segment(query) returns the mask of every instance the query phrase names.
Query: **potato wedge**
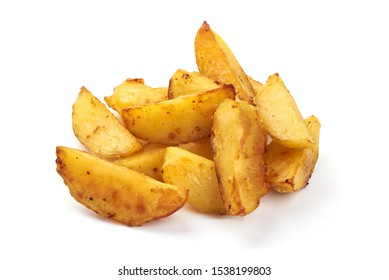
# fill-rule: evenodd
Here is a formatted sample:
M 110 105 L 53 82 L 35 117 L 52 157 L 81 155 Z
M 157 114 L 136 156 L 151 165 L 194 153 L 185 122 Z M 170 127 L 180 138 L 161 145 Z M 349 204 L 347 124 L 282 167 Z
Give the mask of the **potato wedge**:
M 216 175 L 214 162 L 185 150 L 175 147 L 167 147 L 165 155 L 165 160 L 162 169 L 163 178 L 166 183 L 184 187 L 189 189 L 188 203 L 201 212 L 216 214 L 223 214 L 226 212 L 220 191 Z
M 196 61 L 199 71 L 206 76 L 219 82 L 225 84 L 232 84 L 236 91 L 236 99 L 249 102 L 250 104 L 254 104 L 254 92 L 253 88 L 241 66 L 228 46 L 219 35 L 212 30 L 207 22 L 204 22 L 196 34 L 195 43 L 195 51 Z
M 173 75 L 169 81 L 168 96 L 169 99 L 172 99 L 182 95 L 200 93 L 217 88 L 220 88 L 222 85 L 213 80 L 198 72 L 190 72 L 182 69 L 178 69 Z
M 166 146 L 152 143 L 147 145 L 141 150 L 127 157 L 125 157 L 112 161 L 115 163 L 137 171 L 159 181 L 163 181 L 161 170 L 164 160 Z
M 127 155 L 141 149 L 142 145 L 137 140 L 125 127 L 115 115 L 110 112 L 106 106 L 101 102 L 89 91 L 83 86 L 73 106 L 72 117 L 72 123 L 74 134 L 83 145 L 88 148 L 89 151 L 103 157 L 118 157 Z
M 174 99 L 146 105 L 124 109 L 122 113 L 122 118 L 127 128 L 137 137 L 145 141 L 162 144 L 173 145 L 195 141 L 210 134 L 212 123 L 212 116 L 218 105 L 221 101 L 227 98 L 234 98 L 234 90 L 232 86 L 228 85 L 224 85 L 223 87 L 208 91 L 200 94 L 184 95 Z
M 254 91 L 254 95 L 256 96 L 260 91 L 262 89 L 263 85 L 262 83 L 248 76 L 248 78 L 252 86 Z
M 308 148 L 300 149 L 294 149 L 288 148 L 274 141 L 269 144 L 265 155 L 265 161 L 267 165 L 266 181 L 269 183 L 272 188 L 278 192 L 285 193 L 293 192 L 303 188 L 308 184 L 308 181 L 311 176 L 318 158 L 319 152 L 319 145 L 320 123 L 318 119 L 313 115 L 305 120 L 306 123 L 312 134 L 315 144 Z
M 266 130 L 273 139 L 274 140 L 287 147 L 294 148 L 304 148 L 310 146 L 314 141 L 312 136 L 300 112 L 294 99 L 287 89 L 279 75 L 277 73 L 270 76 L 265 84 L 255 98 L 259 111 L 260 117 Z
M 210 138 L 209 136 L 203 138 L 196 141 L 178 145 L 179 148 L 186 150 L 190 152 L 206 158 L 210 160 L 213 160 L 213 154 L 211 145 Z
M 123 109 L 126 108 L 152 103 L 159 102 L 167 99 L 167 94 L 168 88 L 164 87 L 158 88 L 153 88 L 144 84 L 144 80 L 140 78 L 141 79 L 128 79 L 118 86 L 114 88 L 113 94 L 104 98 L 105 101 L 109 107 L 113 109 L 121 115 Z
M 70 193 L 74 199 L 88 208 L 103 216 L 131 226 L 138 226 L 150 221 L 168 216 L 182 207 L 187 202 L 188 192 L 186 188 L 171 185 L 157 181 L 140 173 L 127 168 L 107 161 L 82 151 L 64 147 L 57 147 L 56 152 L 57 157 L 56 161 L 57 167 L 57 171 L 64 180 L 65 184 L 69 187 Z
M 214 120 L 212 130 L 211 141 L 218 179 L 226 209 L 230 215 L 244 215 L 249 213 L 256 209 L 259 204 L 260 198 L 268 192 L 269 186 L 264 182 L 265 174 L 264 154 L 267 136 L 260 123 L 258 112 L 255 107 L 245 102 L 239 102 L 232 100 L 224 100 L 218 107 L 214 115 Z

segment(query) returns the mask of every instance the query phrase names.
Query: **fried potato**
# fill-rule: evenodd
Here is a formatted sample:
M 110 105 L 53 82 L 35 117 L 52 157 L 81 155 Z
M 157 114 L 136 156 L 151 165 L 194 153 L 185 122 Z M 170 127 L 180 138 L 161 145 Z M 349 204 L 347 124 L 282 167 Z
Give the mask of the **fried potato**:
M 248 76 L 248 78 L 252 86 L 254 91 L 254 95 L 256 96 L 260 91 L 262 89 L 263 85 L 262 83 Z
M 220 88 L 222 85 L 213 80 L 198 72 L 190 72 L 182 69 L 178 69 L 173 75 L 169 81 L 168 96 L 169 99 L 172 99 L 182 95 L 200 93 L 213 89 Z
M 73 106 L 72 117 L 72 124 L 74 133 L 80 142 L 92 152 L 103 157 L 117 157 L 127 155 L 141 149 L 142 145 L 137 140 L 125 127 L 115 115 L 110 112 L 106 106 L 101 102 L 89 91 L 83 86 Z
M 218 107 L 214 115 L 214 120 L 212 130 L 211 141 L 219 184 L 221 188 L 223 200 L 230 215 L 244 215 L 250 213 L 258 207 L 260 198 L 268 192 L 269 187 L 264 181 L 265 173 L 264 154 L 267 136 L 260 123 L 258 112 L 254 106 L 250 105 L 246 102 L 239 102 L 232 100 L 224 100 Z
M 122 113 L 122 118 L 127 128 L 137 137 L 145 141 L 163 144 L 172 145 L 194 141 L 211 134 L 212 116 L 218 105 L 221 101 L 227 98 L 234 98 L 234 90 L 232 86 L 224 85 L 223 87 L 208 91 L 200 94 L 184 95 L 174 99 L 146 105 L 124 109 Z
M 69 188 L 70 192 L 74 199 L 88 208 L 103 216 L 131 226 L 138 226 L 150 221 L 168 216 L 178 210 L 186 203 L 188 196 L 188 192 L 186 188 L 167 184 L 155 180 L 140 173 L 97 157 L 82 151 L 64 147 L 57 147 L 56 152 L 57 157 L 56 161 L 57 167 L 57 171 Z
M 154 144 L 153 143 L 145 145 L 143 149 L 129 156 L 118 159 L 112 162 L 137 171 L 159 181 L 163 181 L 161 170 L 164 160 L 164 156 L 166 148 L 166 145 Z
M 236 91 L 236 99 L 249 102 L 250 104 L 254 104 L 254 90 L 247 76 L 232 52 L 228 46 L 219 35 L 212 30 L 207 22 L 204 22 L 196 34 L 195 43 L 195 51 L 196 61 L 199 71 L 206 76 L 219 82 L 225 84 L 232 84 Z
M 153 88 L 144 84 L 144 80 L 140 78 L 141 79 L 128 79 L 118 86 L 114 88 L 113 94 L 104 98 L 105 101 L 109 107 L 113 109 L 121 115 L 123 109 L 126 108 L 153 103 L 165 100 L 167 100 L 167 94 L 168 88 L 164 87 L 157 88 Z
M 294 99 L 277 73 L 270 76 L 265 84 L 255 98 L 264 127 L 269 134 L 274 140 L 287 147 L 294 148 L 304 148 L 310 146 L 314 141 L 312 136 L 300 112 Z
M 201 212 L 216 214 L 223 214 L 226 212 L 220 191 L 216 175 L 214 162 L 185 150 L 175 147 L 167 147 L 165 155 L 165 160 L 162 169 L 163 178 L 165 182 L 171 184 L 188 188 L 189 192 L 188 203 Z
M 285 147 L 278 143 L 273 141 L 267 146 L 267 150 L 265 156 L 265 161 L 267 165 L 266 181 L 269 183 L 272 188 L 278 192 L 285 193 L 293 192 L 305 187 L 308 183 L 313 171 L 319 155 L 319 145 L 320 123 L 318 119 L 313 115 L 305 120 L 308 127 L 313 136 L 315 144 L 308 148 L 298 149 L 293 149 Z
M 186 150 L 190 152 L 206 158 L 210 160 L 213 160 L 213 154 L 210 139 L 210 137 L 208 136 L 193 142 L 178 145 L 179 148 Z

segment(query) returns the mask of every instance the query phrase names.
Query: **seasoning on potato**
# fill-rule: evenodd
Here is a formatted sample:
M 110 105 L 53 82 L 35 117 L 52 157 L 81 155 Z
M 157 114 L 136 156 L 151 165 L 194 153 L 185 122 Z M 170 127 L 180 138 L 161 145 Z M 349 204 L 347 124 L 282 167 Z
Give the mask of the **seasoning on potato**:
M 129 226 L 139 226 L 151 221 L 167 217 L 185 207 L 186 202 L 203 214 L 241 216 L 248 215 L 258 208 L 263 197 L 272 189 L 281 193 L 293 193 L 306 187 L 315 167 L 319 154 L 320 121 L 314 115 L 304 120 L 293 97 L 278 74 L 271 74 L 265 84 L 247 75 L 226 42 L 204 21 L 194 39 L 197 70 L 188 71 L 181 68 L 174 72 L 166 85 L 155 88 L 146 85 L 143 78 L 129 78 L 114 88 L 113 94 L 103 98 L 108 107 L 83 86 L 73 106 L 72 121 L 74 134 L 87 151 L 61 146 L 56 147 L 56 169 L 75 200 L 100 215 Z

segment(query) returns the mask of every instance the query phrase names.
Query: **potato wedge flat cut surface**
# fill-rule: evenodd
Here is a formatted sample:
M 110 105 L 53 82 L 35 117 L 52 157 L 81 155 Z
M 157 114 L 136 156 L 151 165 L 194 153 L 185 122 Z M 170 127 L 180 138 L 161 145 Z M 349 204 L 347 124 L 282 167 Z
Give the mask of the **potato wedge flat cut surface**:
M 217 180 L 214 162 L 203 157 L 177 147 L 167 147 L 165 155 L 165 161 L 162 168 L 164 181 L 167 183 L 188 188 L 189 190 L 189 194 L 188 203 L 201 212 L 215 214 L 224 214 L 226 211 L 221 195 L 219 185 Z
M 235 92 L 232 86 L 225 85 L 219 88 L 198 94 L 184 95 L 173 99 L 152 104 L 124 109 L 122 113 L 123 121 L 130 132 L 140 139 L 155 143 L 173 145 L 195 141 L 210 134 L 212 125 L 212 116 L 218 105 L 222 101 L 227 98 L 233 99 Z
M 167 99 L 167 94 L 168 88 L 153 88 L 144 84 L 144 79 L 127 79 L 126 81 L 114 88 L 113 94 L 104 98 L 104 99 L 108 106 L 116 111 L 121 114 L 123 109 L 126 108 L 143 105 L 151 103 L 159 102 Z
M 221 87 L 221 84 L 198 72 L 190 72 L 182 69 L 178 69 L 173 75 L 169 81 L 168 96 L 169 99 L 172 99 L 182 95 L 200 93 L 217 88 Z
M 127 225 L 138 226 L 150 221 L 165 217 L 173 213 L 182 207 L 186 203 L 188 195 L 187 189 L 185 188 L 162 183 L 133 170 L 120 166 L 79 150 L 59 146 L 56 150 L 57 160 L 56 158 L 57 171 L 68 187 L 73 198 L 88 208 L 103 216 Z
M 212 30 L 207 22 L 204 22 L 198 31 L 195 38 L 195 51 L 196 61 L 199 71 L 206 76 L 219 82 L 225 84 L 232 84 L 236 91 L 236 97 L 238 100 L 245 101 L 251 104 L 255 104 L 254 95 L 255 97 L 254 90 L 247 76 L 231 50 L 221 37 L 217 33 Z
M 269 190 L 269 186 L 264 182 L 265 174 L 264 154 L 267 136 L 260 123 L 258 113 L 255 107 L 250 105 L 246 102 L 238 102 L 231 100 L 226 100 L 220 104 L 215 113 L 211 139 L 212 146 L 217 175 L 225 205 L 230 215 L 245 215 L 253 211 L 258 207 L 261 197 L 265 195 Z
M 74 133 L 78 140 L 93 153 L 97 154 L 103 157 L 117 157 L 127 155 L 139 150 L 143 147 L 136 138 L 132 135 L 112 112 L 89 91 L 83 86 L 73 106 L 72 117 L 72 124 Z
M 265 84 L 256 96 L 256 103 L 259 109 L 259 113 L 265 129 L 274 140 L 287 147 L 294 148 L 302 148 L 309 147 L 313 142 L 313 138 L 300 112 L 294 99 L 286 87 L 279 75 L 277 73 L 270 76 Z
M 267 147 L 265 158 L 267 166 L 266 180 L 275 191 L 283 193 L 290 193 L 306 187 L 315 167 L 319 153 L 319 145 L 320 123 L 318 119 L 314 116 L 309 116 L 305 121 L 313 136 L 315 144 L 308 148 L 296 149 L 287 148 L 276 142 L 271 142 Z
M 163 181 L 161 171 L 162 166 L 164 161 L 164 157 L 166 146 L 157 144 L 148 144 L 145 148 L 129 156 L 120 158 L 112 162 L 116 164 L 121 165 L 131 169 L 135 170 L 148 176 L 154 179 L 159 181 Z M 149 146 L 155 146 L 153 147 L 149 148 Z

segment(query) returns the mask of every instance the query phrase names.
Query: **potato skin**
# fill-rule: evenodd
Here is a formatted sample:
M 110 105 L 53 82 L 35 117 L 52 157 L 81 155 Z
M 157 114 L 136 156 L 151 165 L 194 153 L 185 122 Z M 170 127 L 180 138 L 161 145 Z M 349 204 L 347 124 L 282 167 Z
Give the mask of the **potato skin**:
M 267 136 L 260 123 L 258 113 L 255 107 L 250 105 L 246 102 L 239 102 L 232 100 L 225 100 L 218 107 L 214 115 L 211 140 L 217 175 L 226 209 L 230 215 L 245 215 L 250 213 L 258 207 L 261 197 L 265 195 L 269 190 L 269 186 L 264 181 L 265 173 L 264 154 Z
M 253 87 L 244 71 L 231 50 L 221 37 L 217 33 L 212 30 L 207 22 L 204 22 L 196 34 L 195 43 L 195 51 L 196 61 L 199 71 L 206 76 L 220 83 L 233 85 L 236 91 L 236 100 L 245 101 L 251 104 L 255 104 L 254 96 L 255 96 Z
M 172 99 L 182 95 L 200 93 L 214 89 L 222 86 L 221 84 L 198 72 L 190 72 L 182 69 L 178 69 L 173 75 L 169 81 L 168 94 L 168 98 Z
M 267 166 L 266 180 L 275 191 L 282 193 L 287 193 L 294 192 L 303 188 L 306 187 L 315 167 L 319 153 L 319 146 L 320 122 L 315 116 L 311 116 L 305 120 L 305 122 L 313 136 L 314 144 L 308 148 L 298 149 L 293 149 L 285 147 L 277 142 L 272 142 L 267 146 L 267 150 L 265 155 L 265 159 Z
M 163 101 L 163 100 L 167 100 L 167 88 L 153 88 L 149 86 L 144 84 L 144 80 L 141 78 L 137 78 L 133 79 L 127 79 L 122 83 L 114 88 L 114 93 L 110 96 L 106 96 L 104 99 L 108 106 L 116 111 L 121 114 L 123 109 L 125 108 Z
M 229 85 L 223 85 L 222 87 L 198 94 L 184 95 L 173 99 L 152 104 L 124 109 L 122 113 L 123 121 L 130 132 L 140 139 L 150 142 L 169 145 L 173 145 L 191 142 L 209 135 L 211 131 L 212 123 L 212 116 L 218 105 L 222 101 L 227 98 L 234 98 L 235 94 L 234 88 Z
M 74 199 L 88 208 L 103 216 L 131 226 L 138 226 L 150 221 L 162 218 L 172 214 L 179 209 L 187 202 L 188 192 L 185 188 L 162 183 L 133 170 L 120 166 L 79 150 L 59 146 L 56 149 L 57 160 L 56 158 L 57 171 L 64 181 Z

